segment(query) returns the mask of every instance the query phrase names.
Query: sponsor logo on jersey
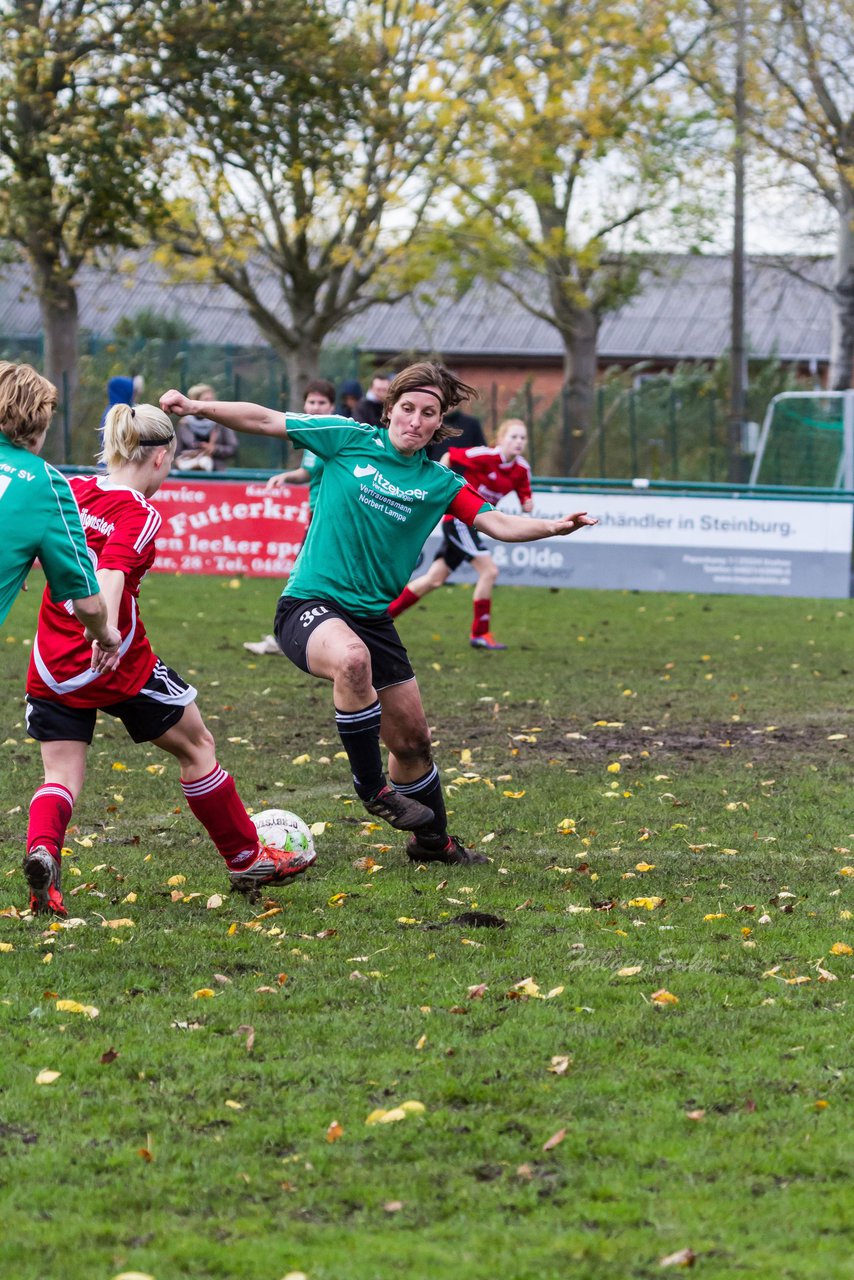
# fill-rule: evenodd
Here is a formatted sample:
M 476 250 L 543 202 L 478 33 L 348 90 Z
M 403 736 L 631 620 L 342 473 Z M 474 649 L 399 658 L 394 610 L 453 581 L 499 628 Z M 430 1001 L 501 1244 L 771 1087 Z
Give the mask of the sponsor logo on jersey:
M 427 495 L 427 491 L 423 489 L 403 489 L 388 480 L 378 472 L 376 467 L 370 464 L 365 465 L 355 464 L 352 472 L 356 478 L 362 479 L 371 476 L 373 488 L 386 496 L 407 501 L 424 501 Z

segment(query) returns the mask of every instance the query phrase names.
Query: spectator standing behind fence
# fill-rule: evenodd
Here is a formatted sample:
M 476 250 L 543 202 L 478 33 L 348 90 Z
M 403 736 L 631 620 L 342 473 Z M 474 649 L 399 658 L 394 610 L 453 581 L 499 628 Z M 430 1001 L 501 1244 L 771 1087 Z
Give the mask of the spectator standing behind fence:
M 445 424 L 453 429 L 456 434 L 454 441 L 454 447 L 464 449 L 480 446 L 485 447 L 487 443 L 480 419 L 458 409 L 445 415 L 444 420 Z M 446 447 L 440 443 L 428 446 L 426 451 L 429 458 L 434 461 L 442 461 Z
M 354 415 L 357 422 L 377 427 L 381 425 L 386 397 L 388 393 L 390 381 L 388 374 L 384 372 L 378 372 L 373 375 L 367 394 L 358 403 L 355 408 Z
M 431 566 L 426 573 L 411 581 L 389 607 L 389 614 L 393 618 L 412 606 L 427 593 L 444 584 L 451 573 L 463 563 L 470 563 L 478 575 L 473 597 L 473 614 L 470 641 L 472 647 L 491 650 L 504 650 L 507 646 L 495 640 L 490 630 L 492 593 L 499 571 L 492 554 L 486 549 L 477 531 L 451 515 L 446 515 L 442 526 L 443 540 Z M 521 455 L 527 444 L 527 430 L 524 423 L 516 419 L 507 419 L 499 425 L 494 447 L 460 448 L 455 444 L 443 454 L 441 462 L 459 472 L 470 486 L 489 503 L 496 504 L 509 493 L 517 494 L 523 513 L 529 514 L 533 507 L 529 464 Z
M 341 416 L 348 417 L 355 420 L 356 412 L 356 407 L 363 398 L 363 392 L 360 382 L 355 379 L 343 381 L 338 392 L 338 402 L 335 412 Z
M 177 431 L 177 447 L 175 457 L 175 468 L 181 470 L 222 471 L 235 464 L 239 439 L 233 430 L 216 423 L 201 414 L 189 414 L 180 420 Z M 209 384 L 197 384 L 189 388 L 188 398 L 200 401 L 215 401 L 216 391 Z
M 274 491 L 294 484 L 309 484 L 308 514 L 305 535 L 311 523 L 323 473 L 323 461 L 307 448 L 303 450 L 300 467 L 270 476 L 265 489 Z M 327 380 L 319 379 L 306 385 L 303 412 L 308 415 L 327 416 L 333 415 L 335 390 L 333 384 Z M 243 648 L 259 656 L 267 655 L 274 656 L 282 653 L 275 636 L 269 633 L 259 642 L 244 642 Z

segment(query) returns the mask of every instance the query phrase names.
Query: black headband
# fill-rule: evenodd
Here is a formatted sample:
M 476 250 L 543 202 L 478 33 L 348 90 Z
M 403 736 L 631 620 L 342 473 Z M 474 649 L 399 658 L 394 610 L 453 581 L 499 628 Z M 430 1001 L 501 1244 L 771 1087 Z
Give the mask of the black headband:
M 174 431 L 170 436 L 162 439 L 150 440 L 139 440 L 137 444 L 141 447 L 163 445 L 167 445 L 176 439 Z
M 444 413 L 445 407 L 446 408 L 443 396 L 432 387 L 424 386 L 418 386 L 416 387 L 410 388 L 403 394 L 410 394 L 414 392 L 419 392 L 432 395 L 438 400 Z

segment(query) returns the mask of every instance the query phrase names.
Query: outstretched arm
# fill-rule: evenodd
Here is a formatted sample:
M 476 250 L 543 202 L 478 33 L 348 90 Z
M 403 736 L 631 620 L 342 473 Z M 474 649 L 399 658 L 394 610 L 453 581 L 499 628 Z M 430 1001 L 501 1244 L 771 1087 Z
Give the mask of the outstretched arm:
M 170 388 L 160 399 L 160 407 L 164 412 L 182 416 L 190 414 L 207 417 L 220 424 L 237 431 L 253 434 L 287 438 L 285 414 L 254 403 L 190 400 L 179 391 Z
M 552 520 L 537 518 L 532 519 L 494 510 L 480 513 L 475 517 L 474 528 L 497 540 L 509 542 L 524 542 L 540 540 L 548 537 L 568 535 L 584 527 L 596 525 L 599 521 L 583 512 L 577 513 Z

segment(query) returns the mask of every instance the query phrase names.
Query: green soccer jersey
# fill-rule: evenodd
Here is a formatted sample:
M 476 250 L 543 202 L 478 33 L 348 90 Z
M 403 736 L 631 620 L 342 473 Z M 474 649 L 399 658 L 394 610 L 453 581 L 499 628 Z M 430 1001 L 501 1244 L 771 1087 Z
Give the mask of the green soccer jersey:
M 337 416 L 321 417 L 287 414 L 287 433 L 294 444 L 312 450 L 323 462 L 323 481 L 305 543 L 283 594 L 302 599 L 319 598 L 331 600 L 358 617 L 381 616 L 408 580 L 423 544 L 440 519 L 466 486 L 461 477 L 427 458 L 423 450 L 409 457 L 394 449 L 387 431 Z M 473 511 L 490 510 L 490 503 L 472 502 Z
M 302 454 L 301 466 L 309 472 L 309 510 L 313 513 L 316 507 L 320 484 L 322 479 L 324 466 L 323 460 L 307 448 Z
M 35 559 L 39 559 L 46 575 L 52 599 L 58 602 L 96 594 L 99 588 L 81 524 L 80 514 L 69 485 L 61 473 L 30 451 L 12 444 L 0 432 L 0 621 L 2 625 Z

